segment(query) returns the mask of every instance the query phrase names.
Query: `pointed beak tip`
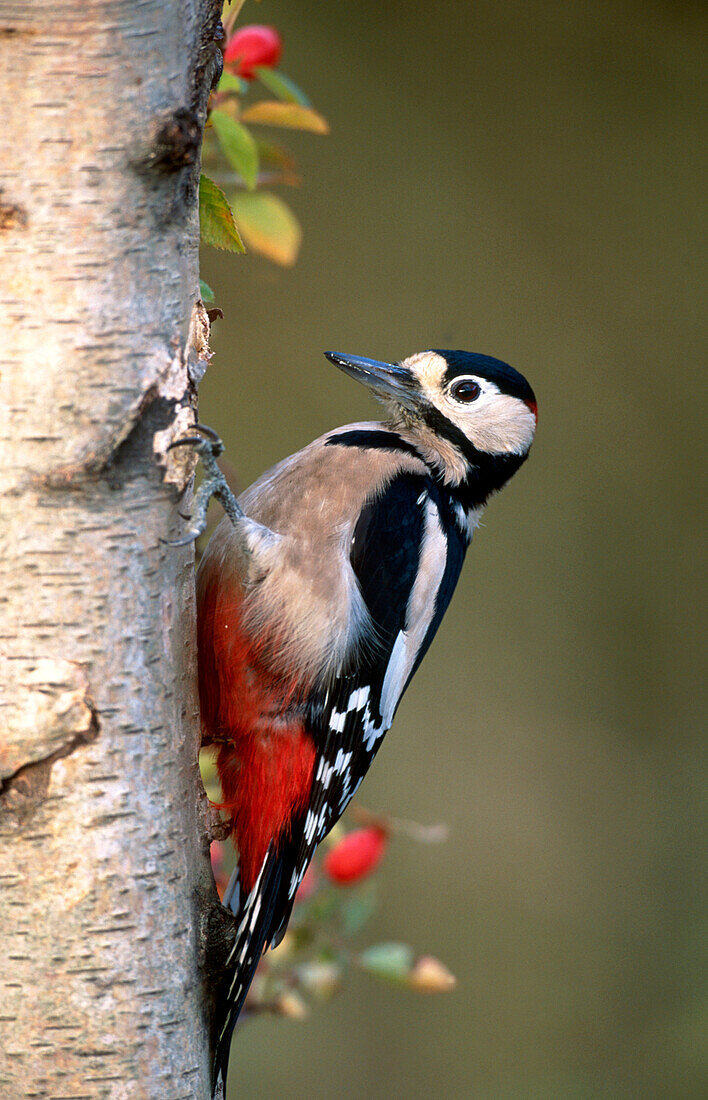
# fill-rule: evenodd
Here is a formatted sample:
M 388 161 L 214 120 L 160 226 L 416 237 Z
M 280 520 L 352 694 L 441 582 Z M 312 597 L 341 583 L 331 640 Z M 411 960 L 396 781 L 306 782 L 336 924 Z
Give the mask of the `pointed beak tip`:
M 368 388 L 380 399 L 388 398 L 409 406 L 416 400 L 415 387 L 409 371 L 399 365 L 357 356 L 328 351 L 324 353 L 327 359 L 336 365 L 348 375 Z

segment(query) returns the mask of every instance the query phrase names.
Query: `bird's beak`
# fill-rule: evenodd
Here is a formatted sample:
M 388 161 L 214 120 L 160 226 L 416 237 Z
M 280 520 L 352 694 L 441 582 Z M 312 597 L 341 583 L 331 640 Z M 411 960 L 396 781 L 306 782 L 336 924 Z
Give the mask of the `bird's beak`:
M 411 372 L 404 367 L 362 357 L 330 352 L 324 352 L 325 356 L 347 374 L 368 387 L 377 397 L 393 400 L 400 405 L 411 408 L 417 404 L 415 399 L 418 388 Z

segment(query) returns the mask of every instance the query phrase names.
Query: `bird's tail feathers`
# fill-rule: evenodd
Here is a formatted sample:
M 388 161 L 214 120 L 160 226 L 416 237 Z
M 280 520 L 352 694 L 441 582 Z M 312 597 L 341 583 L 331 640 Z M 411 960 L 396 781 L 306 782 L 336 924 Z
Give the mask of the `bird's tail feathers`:
M 236 937 L 225 963 L 224 978 L 219 992 L 216 1014 L 212 1092 L 215 1093 L 220 1077 L 225 1092 L 231 1036 L 265 947 L 272 938 L 275 911 L 278 901 L 282 879 L 283 863 L 271 843 L 254 886 L 244 898 L 237 868 L 230 880 L 222 901 L 223 906 L 231 909 L 238 923 Z

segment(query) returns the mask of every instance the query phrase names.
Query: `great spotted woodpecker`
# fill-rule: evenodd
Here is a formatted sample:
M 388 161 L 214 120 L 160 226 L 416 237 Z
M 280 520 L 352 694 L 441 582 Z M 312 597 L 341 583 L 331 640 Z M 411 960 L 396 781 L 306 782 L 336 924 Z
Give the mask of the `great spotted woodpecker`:
M 366 774 L 406 688 L 430 644 L 453 593 L 470 539 L 489 496 L 502 488 L 527 457 L 537 424 L 534 392 L 521 374 L 496 358 L 460 351 L 428 350 L 393 365 L 355 356 L 325 353 L 343 371 L 368 386 L 387 408 L 384 422 L 354 423 L 331 431 L 265 473 L 235 501 L 215 463 L 219 444 L 207 430 L 180 441 L 195 444 L 206 463 L 206 477 L 195 498 L 194 520 L 185 542 L 203 529 L 208 498 L 215 494 L 227 511 L 201 559 L 197 580 L 199 687 L 205 741 L 216 746 L 218 771 L 240 863 L 223 900 L 235 915 L 236 931 L 220 983 L 214 1080 L 225 1079 L 231 1034 L 264 948 L 277 945 L 285 932 L 298 886 L 318 844 L 338 820 Z

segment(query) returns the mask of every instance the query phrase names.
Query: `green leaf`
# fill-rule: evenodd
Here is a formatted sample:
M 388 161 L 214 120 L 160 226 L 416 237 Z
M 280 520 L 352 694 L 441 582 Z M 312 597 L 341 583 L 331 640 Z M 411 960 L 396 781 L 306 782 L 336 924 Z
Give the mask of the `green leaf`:
M 277 126 L 293 129 L 298 129 L 321 134 L 327 134 L 329 130 L 328 122 L 317 112 L 313 108 L 290 102 L 279 102 L 272 100 L 262 100 L 248 107 L 241 115 L 242 120 L 250 123 Z
M 370 947 L 360 954 L 358 960 L 360 967 L 375 976 L 395 981 L 406 981 L 413 965 L 413 952 L 411 947 L 401 943 L 391 942 L 378 944 Z
M 251 249 L 284 266 L 291 266 L 296 260 L 302 236 L 301 228 L 294 214 L 283 200 L 271 193 L 258 191 L 253 193 L 235 193 L 231 197 L 238 224 L 245 240 Z
M 211 112 L 210 119 L 222 150 L 232 166 L 243 178 L 248 188 L 252 191 L 256 186 L 259 164 L 259 156 L 255 141 L 249 130 L 224 111 L 216 109 Z
M 253 70 L 260 82 L 279 99 L 285 102 L 294 103 L 306 107 L 310 107 L 310 101 L 304 92 L 289 77 L 275 69 L 263 66 L 256 66 Z
M 202 302 L 209 303 L 215 301 L 215 296 L 213 291 L 206 282 L 200 279 L 199 281 L 200 291 L 200 295 Z
M 240 95 L 244 95 L 248 90 L 248 82 L 227 70 L 224 70 L 217 86 L 217 92 L 223 94 L 234 93 Z
M 365 884 L 354 893 L 347 896 L 342 908 L 342 929 L 344 936 L 348 938 L 353 936 L 360 931 L 375 911 L 377 899 L 377 891 L 374 883 L 370 882 Z
M 199 185 L 200 238 L 205 243 L 217 248 L 238 252 L 245 252 L 244 245 L 234 220 L 233 213 L 226 197 L 219 187 L 205 175 L 201 175 Z

